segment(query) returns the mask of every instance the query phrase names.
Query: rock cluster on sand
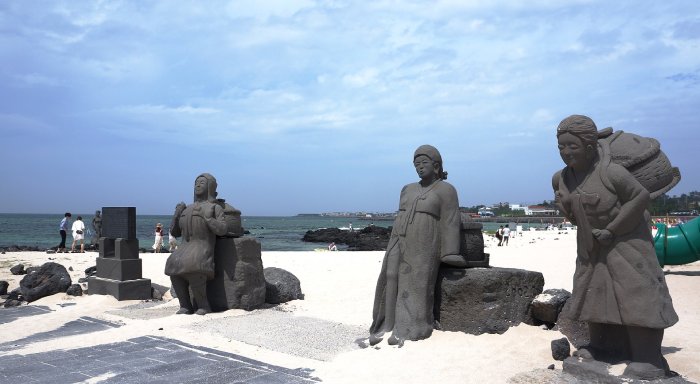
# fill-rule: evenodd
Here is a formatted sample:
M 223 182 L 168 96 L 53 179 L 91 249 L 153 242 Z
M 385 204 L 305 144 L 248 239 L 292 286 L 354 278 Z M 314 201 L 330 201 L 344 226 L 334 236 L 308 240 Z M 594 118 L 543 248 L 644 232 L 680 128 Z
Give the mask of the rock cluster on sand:
M 287 302 L 293 300 L 304 298 L 301 288 L 299 279 L 292 273 L 283 269 L 274 267 L 269 267 L 264 269 L 264 275 L 266 283 L 266 296 L 265 301 L 270 304 L 278 304 Z
M 302 240 L 306 242 L 315 242 L 328 244 L 332 242 L 339 244 L 346 244 L 348 247 L 347 251 L 381 251 L 386 250 L 392 228 L 387 228 L 371 225 L 359 230 L 351 231 L 343 230 L 336 228 L 327 228 L 307 231 Z
M 23 264 L 18 264 L 11 268 L 13 275 L 25 275 L 19 282 L 19 286 L 8 293 L 9 282 L 4 281 L 0 281 L 0 295 L 5 302 L 0 302 L 4 307 L 20 306 L 24 302 L 31 302 L 59 293 L 67 293 L 74 296 L 82 295 L 82 287 L 78 284 L 72 284 L 71 278 L 67 270 L 63 265 L 53 262 L 48 262 L 38 267 L 30 267 L 25 270 Z
M 30 271 L 20 282 L 20 292 L 27 302 L 31 302 L 39 299 L 43 297 L 66 291 L 72 284 L 71 278 L 65 267 L 60 264 L 52 262 L 47 262 L 35 270 Z
M 23 252 L 37 251 L 41 251 L 45 250 L 35 246 L 15 245 L 11 245 L 6 247 L 1 247 L 0 250 L 1 253 L 10 252 Z

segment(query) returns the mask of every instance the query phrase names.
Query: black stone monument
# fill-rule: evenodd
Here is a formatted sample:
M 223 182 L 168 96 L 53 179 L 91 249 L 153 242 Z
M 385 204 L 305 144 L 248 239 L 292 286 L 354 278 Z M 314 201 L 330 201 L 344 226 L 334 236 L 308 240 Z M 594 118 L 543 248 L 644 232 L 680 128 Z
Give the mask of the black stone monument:
M 88 293 L 114 296 L 118 300 L 143 300 L 151 298 L 151 280 L 142 278 L 142 261 L 139 257 L 139 246 L 136 236 L 136 218 L 135 207 L 102 207 L 102 236 L 99 240 L 99 256 L 96 261 L 97 271 L 95 276 L 88 278 Z

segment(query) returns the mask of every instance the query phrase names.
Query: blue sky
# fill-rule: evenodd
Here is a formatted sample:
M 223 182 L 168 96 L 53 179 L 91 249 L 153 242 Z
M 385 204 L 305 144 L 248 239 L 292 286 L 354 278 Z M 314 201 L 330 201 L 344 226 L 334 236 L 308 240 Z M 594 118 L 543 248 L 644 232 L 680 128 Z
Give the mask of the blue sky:
M 463 206 L 501 202 L 533 203 L 552 198 L 550 175 L 563 166 L 556 147 L 555 127 L 569 114 L 586 114 L 599 125 L 657 138 L 684 178 L 671 194 L 700 190 L 699 142 L 700 98 L 700 4 L 696 1 L 486 1 L 336 1 L 332 0 L 200 1 L 6 1 L 0 2 L 0 99 L 1 169 L 0 212 L 89 213 L 103 206 L 135 206 L 141 214 L 170 214 L 179 201 L 191 202 L 194 177 L 206 171 L 218 178 L 219 195 L 247 215 L 290 215 L 306 212 L 341 211 L 395 211 L 402 185 L 418 180 L 411 163 L 414 148 L 425 143 L 437 146 Z

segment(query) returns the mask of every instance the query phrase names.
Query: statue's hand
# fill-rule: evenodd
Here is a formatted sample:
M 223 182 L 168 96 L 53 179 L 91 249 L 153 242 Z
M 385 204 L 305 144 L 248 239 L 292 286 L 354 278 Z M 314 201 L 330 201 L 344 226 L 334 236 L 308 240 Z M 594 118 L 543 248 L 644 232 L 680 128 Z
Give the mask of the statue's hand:
M 614 237 L 614 236 L 609 230 L 605 229 L 592 229 L 592 233 L 595 239 L 602 245 L 607 245 L 611 244 Z
M 186 209 L 186 204 L 183 202 L 181 202 L 176 205 L 175 214 L 176 216 L 180 216 L 185 209 Z
M 205 216 L 205 218 L 210 219 L 214 219 L 216 216 L 215 209 L 216 211 L 216 205 L 212 204 L 211 209 L 207 213 Z

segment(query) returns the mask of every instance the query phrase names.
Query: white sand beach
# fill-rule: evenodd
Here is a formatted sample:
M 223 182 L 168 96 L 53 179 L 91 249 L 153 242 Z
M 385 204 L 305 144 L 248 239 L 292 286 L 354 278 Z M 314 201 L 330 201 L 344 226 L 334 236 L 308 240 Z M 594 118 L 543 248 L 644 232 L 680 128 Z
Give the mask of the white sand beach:
M 456 332 L 435 331 L 429 339 L 405 344 L 401 349 L 381 342 L 377 347 L 360 348 L 354 340 L 368 337 L 367 330 L 371 322 L 374 291 L 384 252 L 263 252 L 264 267 L 280 267 L 293 273 L 300 279 L 305 298 L 267 309 L 252 311 L 234 310 L 202 316 L 175 315 L 177 304 L 167 293 L 163 301 L 136 308 L 137 301 L 117 301 L 110 296 L 88 295 L 76 297 L 59 294 L 41 299 L 29 305 L 48 307 L 53 311 L 0 324 L 0 344 L 17 340 L 32 334 L 53 330 L 66 323 L 84 316 L 120 323 L 121 327 L 83 335 L 70 336 L 33 343 L 0 355 L 33 353 L 58 349 L 69 349 L 124 340 L 145 335 L 156 335 L 237 354 L 283 367 L 312 369 L 312 375 L 327 383 L 478 383 L 547 382 L 547 367 L 552 363 L 558 371 L 562 365 L 551 357 L 550 341 L 564 336 L 559 332 L 522 324 L 501 335 L 488 334 L 477 336 Z M 492 266 L 518 268 L 542 272 L 545 278 L 545 288 L 563 288 L 571 291 L 576 251 L 575 232 L 543 231 L 527 231 L 511 240 L 509 246 L 497 247 L 493 237 L 486 236 L 486 252 L 490 253 Z M 665 356 L 671 367 L 689 381 L 700 382 L 700 261 L 686 265 L 665 267 L 667 281 L 680 322 L 666 330 L 663 344 Z M 34 252 L 0 254 L 0 280 L 7 280 L 12 291 L 23 277 L 10 275 L 9 268 L 14 265 L 37 266 L 50 260 L 71 268 L 74 282 L 84 275 L 84 269 L 95 264 L 96 253 L 74 254 L 50 254 Z M 163 274 L 167 254 L 142 254 L 144 275 L 158 285 L 170 287 L 169 278 Z M 527 381 L 528 373 L 539 379 Z

